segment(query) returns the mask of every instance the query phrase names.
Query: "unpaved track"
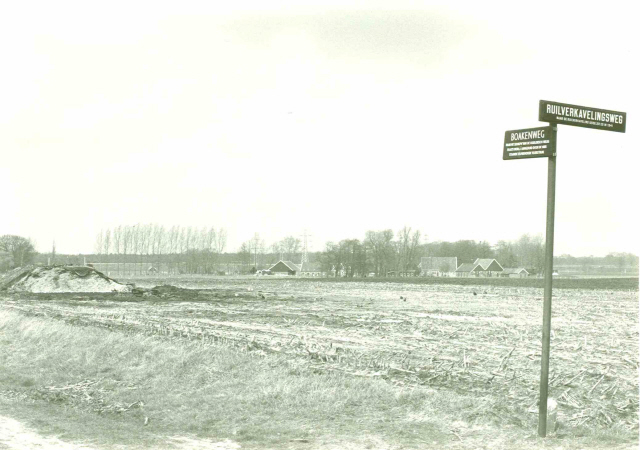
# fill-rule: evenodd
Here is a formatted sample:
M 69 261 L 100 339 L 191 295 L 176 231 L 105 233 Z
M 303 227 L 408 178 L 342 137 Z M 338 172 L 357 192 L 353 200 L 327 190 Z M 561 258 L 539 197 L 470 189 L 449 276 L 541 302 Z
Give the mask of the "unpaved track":
M 100 450 L 95 447 L 77 443 L 66 442 L 54 437 L 47 437 L 39 435 L 37 432 L 26 427 L 18 421 L 5 416 L 0 416 L 0 450 L 36 450 L 40 449 L 61 450 Z M 176 436 L 167 438 L 167 448 L 172 448 L 178 450 L 237 450 L 242 449 L 240 445 L 234 442 L 228 440 L 220 442 L 216 442 L 188 437 Z
M 25 450 L 47 449 L 68 450 L 97 450 L 93 447 L 87 446 L 80 444 L 75 444 L 62 441 L 56 438 L 42 436 L 30 429 L 26 427 L 21 423 L 11 418 L 4 416 L 0 416 L 0 449 Z

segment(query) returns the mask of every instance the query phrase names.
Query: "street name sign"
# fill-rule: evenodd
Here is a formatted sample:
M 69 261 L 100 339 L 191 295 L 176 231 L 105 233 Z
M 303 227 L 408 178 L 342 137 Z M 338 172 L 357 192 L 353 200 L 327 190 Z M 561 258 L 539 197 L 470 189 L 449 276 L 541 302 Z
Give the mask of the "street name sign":
M 556 145 L 555 134 L 551 126 L 506 131 L 503 150 L 503 160 L 543 157 L 555 156 L 556 150 Z
M 545 122 L 557 123 L 567 125 L 605 130 L 624 133 L 626 129 L 626 113 L 622 112 L 607 110 L 555 102 L 552 101 L 540 100 L 539 109 L 539 120 Z
M 556 154 L 558 124 L 569 125 L 624 133 L 626 129 L 626 113 L 541 100 L 539 106 L 539 121 L 548 122 L 549 126 L 527 129 L 506 131 L 503 152 L 503 160 L 542 157 L 548 157 L 546 235 L 545 244 L 544 287 L 540 387 L 538 422 L 538 436 L 546 437 L 547 429 L 550 347 L 554 234 L 555 216 Z

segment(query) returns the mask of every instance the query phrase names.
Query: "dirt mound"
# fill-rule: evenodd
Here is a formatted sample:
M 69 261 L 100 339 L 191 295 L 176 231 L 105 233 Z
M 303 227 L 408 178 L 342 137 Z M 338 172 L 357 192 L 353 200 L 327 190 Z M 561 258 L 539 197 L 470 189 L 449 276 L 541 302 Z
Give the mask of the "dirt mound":
M 178 296 L 181 294 L 191 294 L 195 292 L 197 295 L 197 290 L 190 289 L 186 289 L 170 285 L 161 285 L 153 288 L 149 291 L 152 295 L 162 297 L 173 297 Z
M 22 268 L 17 268 L 0 277 L 0 291 L 17 292 L 50 293 L 83 292 L 131 292 L 132 287 L 118 282 L 91 267 L 79 266 L 46 266 L 40 267 L 29 266 Z
M 6 290 L 10 286 L 15 282 L 20 279 L 27 275 L 30 271 L 34 269 L 34 266 L 30 265 L 31 266 L 19 267 L 0 275 L 0 291 Z

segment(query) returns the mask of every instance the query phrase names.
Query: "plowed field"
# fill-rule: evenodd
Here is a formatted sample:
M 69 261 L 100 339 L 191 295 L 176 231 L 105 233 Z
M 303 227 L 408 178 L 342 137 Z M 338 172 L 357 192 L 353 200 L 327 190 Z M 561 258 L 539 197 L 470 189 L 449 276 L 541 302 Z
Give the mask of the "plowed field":
M 327 283 L 248 278 L 243 280 L 213 281 L 192 290 L 164 288 L 156 291 L 156 295 L 138 297 L 128 294 L 65 295 L 61 294 L 23 294 L 0 298 L 0 306 L 28 315 L 44 316 L 80 326 L 101 327 L 174 339 L 200 340 L 203 344 L 221 342 L 250 353 L 275 352 L 287 355 L 303 370 L 348 372 L 356 376 L 381 377 L 399 386 L 426 385 L 494 396 L 504 407 L 493 412 L 509 424 L 523 424 L 536 417 L 540 361 L 542 310 L 542 289 L 529 288 L 381 283 Z M 629 429 L 638 428 L 638 291 L 558 289 L 554 290 L 551 347 L 550 394 L 558 400 L 558 420 L 569 427 L 587 424 L 597 427 L 622 426 Z M 183 281 L 181 288 L 195 287 Z

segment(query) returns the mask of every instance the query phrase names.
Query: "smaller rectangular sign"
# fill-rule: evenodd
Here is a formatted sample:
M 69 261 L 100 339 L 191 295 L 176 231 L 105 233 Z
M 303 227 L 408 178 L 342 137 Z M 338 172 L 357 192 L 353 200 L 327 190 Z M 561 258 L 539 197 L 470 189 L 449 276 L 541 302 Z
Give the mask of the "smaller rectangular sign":
M 506 131 L 505 136 L 503 154 L 503 160 L 544 157 L 554 156 L 556 149 L 555 135 L 551 126 Z
M 624 133 L 626 129 L 626 113 L 622 112 L 580 106 L 549 101 L 544 100 L 540 100 L 539 109 L 539 120 L 545 122 L 557 123 L 567 125 L 583 127 Z

